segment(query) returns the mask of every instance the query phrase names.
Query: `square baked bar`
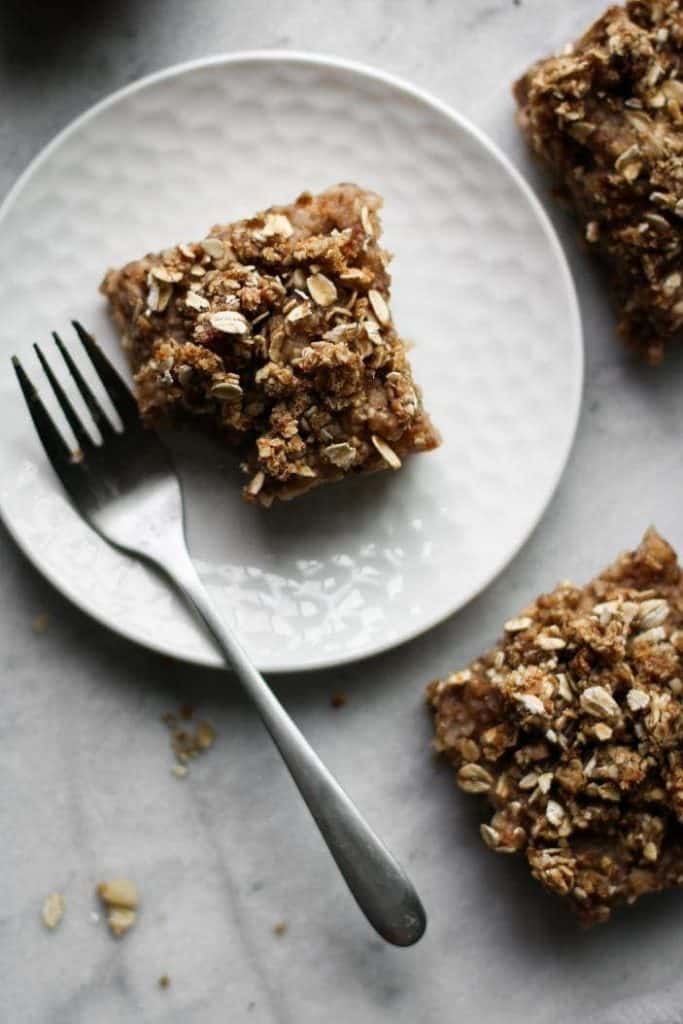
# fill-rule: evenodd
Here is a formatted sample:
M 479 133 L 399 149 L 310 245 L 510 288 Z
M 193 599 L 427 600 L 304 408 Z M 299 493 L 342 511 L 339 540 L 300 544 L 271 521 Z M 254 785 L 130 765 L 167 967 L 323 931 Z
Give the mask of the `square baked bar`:
M 563 196 L 568 199 L 582 226 L 588 246 L 601 256 L 609 271 L 620 312 L 619 329 L 626 342 L 652 363 L 659 363 L 667 343 L 683 338 L 683 14 L 678 0 L 633 0 L 622 7 L 610 7 L 574 46 L 533 66 L 515 87 L 520 123 L 534 152 L 550 170 Z
M 379 195 L 344 183 L 315 196 L 305 192 L 291 205 L 275 206 L 247 220 L 213 228 L 202 241 L 178 246 L 110 271 L 101 285 L 134 372 L 140 413 L 149 424 L 193 421 L 216 433 L 239 454 L 250 478 L 244 489 L 245 498 L 267 506 L 275 499 L 291 499 L 317 485 L 357 473 L 400 467 L 403 456 L 437 447 L 438 436 L 423 408 L 403 344 L 394 327 L 389 306 L 389 254 L 380 247 Z
M 568 901 L 586 924 L 606 921 L 616 904 L 635 901 L 640 895 L 683 884 L 683 580 L 674 550 L 652 529 L 635 552 L 622 555 L 612 566 L 583 588 L 565 582 L 505 624 L 503 638 L 493 650 L 469 666 L 431 684 L 427 696 L 435 717 L 436 749 L 453 763 L 461 789 L 486 796 L 495 812 L 481 828 L 482 840 L 496 852 L 523 854 L 536 880 Z

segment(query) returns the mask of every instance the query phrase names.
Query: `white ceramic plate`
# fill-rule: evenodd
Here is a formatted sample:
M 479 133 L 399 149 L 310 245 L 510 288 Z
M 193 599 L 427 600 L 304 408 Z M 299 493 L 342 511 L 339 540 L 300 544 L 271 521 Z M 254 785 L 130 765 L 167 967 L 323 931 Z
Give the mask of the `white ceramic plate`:
M 212 596 L 262 669 L 284 671 L 338 664 L 387 649 L 424 631 L 457 609 L 484 587 L 514 555 L 540 517 L 561 475 L 575 431 L 582 384 L 582 346 L 578 308 L 567 264 L 549 222 L 519 175 L 479 132 L 440 102 L 389 76 L 337 60 L 284 53 L 249 53 L 179 66 L 134 84 L 96 106 L 61 133 L 32 164 L 8 196 L 0 213 L 0 302 L 5 360 L 0 370 L 1 511 L 9 530 L 33 562 L 63 593 L 102 622 L 145 645 L 198 662 L 216 665 L 217 655 L 181 604 L 149 570 L 109 548 L 73 513 L 43 455 L 10 370 L 9 354 L 16 350 L 37 380 L 40 375 L 29 345 L 57 329 L 70 337 L 69 319 L 79 317 L 123 367 L 97 286 L 106 268 L 178 241 L 201 237 L 211 225 L 346 179 L 384 194 L 385 243 L 393 252 L 393 309 L 400 331 L 415 343 L 411 356 L 417 380 L 445 443 L 438 452 L 413 458 L 399 474 L 386 473 L 337 485 L 264 513 L 241 502 L 240 481 L 219 452 L 184 439 L 178 454 L 188 498 L 190 547 Z

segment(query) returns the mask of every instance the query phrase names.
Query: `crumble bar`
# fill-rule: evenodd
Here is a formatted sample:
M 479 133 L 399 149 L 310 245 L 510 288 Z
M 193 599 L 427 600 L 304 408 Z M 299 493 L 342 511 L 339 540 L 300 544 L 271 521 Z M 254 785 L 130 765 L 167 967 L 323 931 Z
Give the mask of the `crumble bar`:
M 683 338 L 683 279 L 682 272 L 683 214 L 683 81 L 680 62 L 683 55 L 683 14 L 678 0 L 631 0 L 623 7 L 611 6 L 574 46 L 570 45 L 562 55 L 540 61 L 523 76 L 514 89 L 519 106 L 519 122 L 535 154 L 547 166 L 578 217 L 590 248 L 601 256 L 609 271 L 620 312 L 619 330 L 627 343 L 653 364 L 660 363 L 667 343 Z
M 275 206 L 247 220 L 213 228 L 204 241 L 178 246 L 109 272 L 101 285 L 134 372 L 141 415 L 149 424 L 195 420 L 214 431 L 239 452 L 250 479 L 243 491 L 246 499 L 267 506 L 275 499 L 291 499 L 319 484 L 359 472 L 400 468 L 403 456 L 435 448 L 439 442 L 414 384 L 404 345 L 394 329 L 389 304 L 388 253 L 379 246 L 381 197 L 344 183 L 315 196 L 305 192 L 291 205 Z
M 59 891 L 53 891 L 44 900 L 41 913 L 43 922 L 46 928 L 53 930 L 59 926 L 64 915 L 66 907 L 64 896 Z
M 683 885 L 683 578 L 673 549 L 652 529 L 635 552 L 622 555 L 612 566 L 583 588 L 564 582 L 505 624 L 504 636 L 497 647 L 465 669 L 430 684 L 427 697 L 435 716 L 435 747 L 455 766 L 459 786 L 468 793 L 486 795 L 495 810 L 490 822 L 481 826 L 482 840 L 495 851 L 525 855 L 534 877 L 551 891 L 565 898 L 586 924 L 605 922 L 617 903 L 632 903 L 642 894 Z

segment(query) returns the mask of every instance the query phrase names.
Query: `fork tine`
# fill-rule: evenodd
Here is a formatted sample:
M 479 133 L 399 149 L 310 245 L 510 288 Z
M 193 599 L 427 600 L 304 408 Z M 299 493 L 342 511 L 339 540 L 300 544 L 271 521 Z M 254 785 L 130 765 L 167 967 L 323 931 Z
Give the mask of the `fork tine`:
M 39 346 L 35 344 L 34 349 L 60 406 L 79 444 L 84 451 L 93 448 L 93 442 L 80 418 L 53 372 L 51 367 Z
M 90 388 L 58 334 L 53 331 L 53 338 L 79 391 L 85 402 L 97 427 L 104 438 L 113 436 L 116 432 L 108 417 Z
M 18 358 L 13 355 L 12 362 L 30 414 L 46 453 L 53 467 L 64 482 L 64 474 L 77 467 L 73 460 L 72 453 L 42 402 L 34 385 L 30 380 Z
M 119 415 L 126 426 L 136 425 L 139 421 L 137 404 L 130 390 L 93 338 L 82 326 L 78 321 L 71 321 L 102 383 Z

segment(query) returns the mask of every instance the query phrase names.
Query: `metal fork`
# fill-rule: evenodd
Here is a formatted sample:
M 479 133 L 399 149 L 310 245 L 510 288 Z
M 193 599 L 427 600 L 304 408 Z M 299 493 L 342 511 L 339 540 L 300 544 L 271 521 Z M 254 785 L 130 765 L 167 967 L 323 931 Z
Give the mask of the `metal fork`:
M 244 651 L 234 633 L 218 616 L 195 570 L 185 542 L 181 487 L 166 450 L 153 431 L 143 429 L 133 395 L 89 333 L 76 321 L 73 325 L 123 425 L 122 432 L 115 428 L 56 332 L 53 338 L 102 438 L 101 443 L 94 442 L 38 345 L 33 347 L 80 449 L 71 451 L 16 356 L 12 361 L 30 413 L 46 454 L 77 511 L 101 537 L 118 549 L 154 564 L 182 595 L 202 621 L 255 706 L 285 762 L 349 888 L 367 918 L 381 936 L 394 945 L 407 946 L 419 941 L 426 927 L 426 914 L 412 883 L 302 735 Z

